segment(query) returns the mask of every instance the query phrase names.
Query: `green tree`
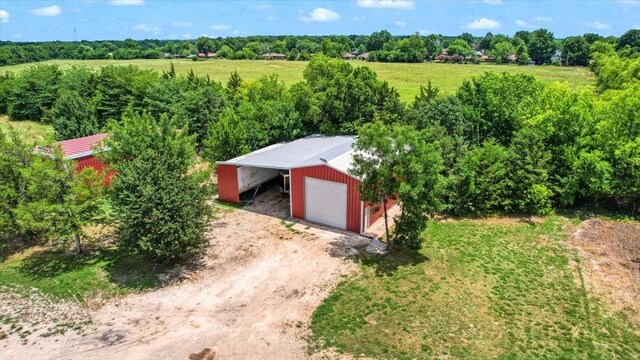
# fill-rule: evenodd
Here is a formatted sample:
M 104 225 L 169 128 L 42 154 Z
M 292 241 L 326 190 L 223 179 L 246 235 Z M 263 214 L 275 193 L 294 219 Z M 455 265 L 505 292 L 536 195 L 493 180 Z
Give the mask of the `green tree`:
M 589 46 L 586 40 L 581 36 L 573 36 L 565 39 L 562 43 L 562 51 L 563 55 L 566 59 L 566 63 L 570 65 L 577 65 L 584 66 L 588 65 L 589 57 Z
M 120 122 L 110 122 L 110 136 L 105 142 L 110 149 L 102 154 L 103 158 L 117 173 L 111 184 L 111 200 L 117 220 L 118 240 L 124 247 L 132 251 L 138 251 L 158 260 L 171 261 L 182 259 L 204 245 L 204 232 L 211 211 L 207 204 L 207 187 L 205 181 L 209 176 L 193 169 L 195 157 L 194 144 L 194 137 L 183 131 L 179 131 L 167 116 L 162 116 L 159 121 L 147 115 L 126 114 Z
M 382 31 L 373 32 L 369 37 L 367 44 L 367 49 L 370 51 L 382 50 L 385 44 L 391 41 L 393 37 L 389 31 L 385 30 L 380 30 Z
M 621 50 L 628 46 L 632 49 L 633 52 L 640 52 L 640 29 L 633 29 L 628 31 L 619 38 L 616 44 L 616 50 Z
M 54 65 L 37 65 L 32 66 L 20 73 L 11 83 L 9 99 L 8 114 L 13 120 L 25 120 L 42 121 L 45 114 L 53 105 L 58 95 L 59 86 L 62 73 L 58 67 Z
M 502 41 L 494 44 L 492 49 L 490 53 L 494 58 L 497 63 L 508 63 L 508 56 L 516 53 L 514 46 L 512 45 L 510 41 L 506 40 L 507 41 Z
M 518 38 L 520 39 L 527 45 L 529 44 L 530 36 L 531 33 L 528 31 L 520 30 L 522 31 L 517 31 L 514 36 L 514 38 Z
M 465 57 L 466 57 L 472 54 L 473 50 L 472 49 L 466 41 L 461 39 L 456 39 L 451 43 L 447 49 L 447 54 L 450 55 L 459 55 Z
M 426 225 L 426 217 L 439 209 L 439 194 L 442 182 L 440 174 L 442 163 L 437 144 L 427 144 L 422 134 L 409 126 L 396 124 L 388 126 L 380 122 L 365 124 L 360 130 L 354 148 L 353 167 L 348 171 L 362 179 L 361 190 L 361 198 L 374 206 L 383 208 L 385 224 L 385 230 L 390 246 L 397 244 L 413 249 L 419 249 L 421 245 L 421 234 Z M 396 233 L 392 240 L 389 233 L 387 206 L 390 201 L 398 201 L 402 212 L 396 219 Z
M 526 127 L 516 133 L 511 144 L 508 171 L 508 176 L 510 180 L 509 194 L 504 201 L 505 210 L 520 212 L 528 214 L 548 214 L 552 209 L 552 202 L 553 192 L 549 185 L 549 176 L 551 155 L 545 147 L 542 134 L 534 129 Z
M 71 188 L 66 189 L 67 191 L 64 197 L 62 220 L 60 223 L 63 234 L 75 239 L 76 253 L 82 253 L 82 238 L 84 234 L 84 229 L 86 225 L 101 223 L 105 218 L 105 210 L 107 202 L 105 195 L 104 174 L 99 174 L 93 168 L 87 167 L 72 177 Z
M 544 64 L 550 62 L 550 58 L 554 53 L 557 48 L 554 39 L 553 33 L 552 33 L 546 29 L 539 29 L 530 33 L 529 40 L 527 44 L 531 59 L 537 64 Z
M 480 41 L 478 45 L 479 49 L 485 50 L 490 50 L 492 42 L 493 42 L 494 36 L 491 32 L 488 32 Z
M 98 125 L 95 114 L 89 102 L 81 97 L 78 93 L 65 91 L 58 98 L 49 115 L 53 126 L 56 140 L 63 140 L 81 137 L 95 134 L 99 132 L 100 128 Z
M 492 141 L 488 141 L 479 146 L 474 148 L 465 154 L 454 168 L 452 177 L 449 181 L 446 193 L 449 204 L 449 211 L 456 215 L 485 215 L 503 211 L 505 203 L 509 198 L 511 183 L 508 176 L 510 153 L 506 148 Z
M 248 145 L 247 132 L 245 126 L 241 121 L 234 111 L 230 109 L 226 109 L 222 114 L 219 121 L 210 124 L 204 144 L 204 149 L 203 154 L 206 159 L 212 162 L 227 160 L 246 153 L 251 150 Z
M 529 55 L 529 51 L 527 46 L 526 43 L 519 38 L 515 38 L 514 40 L 515 48 L 515 52 L 517 59 L 517 63 L 521 65 L 528 65 L 531 60 L 530 56 Z
M 218 51 L 217 54 L 218 57 L 226 59 L 230 59 L 234 58 L 234 52 L 232 48 L 227 45 L 222 45 Z
M 473 46 L 475 42 L 475 39 L 473 35 L 467 32 L 463 32 L 462 34 L 458 36 L 458 39 L 461 39 L 465 41 L 469 46 Z
M 0 237 L 7 237 L 17 236 L 20 232 L 18 228 L 18 223 L 14 212 L 18 205 L 26 200 L 26 190 L 28 185 L 24 175 L 23 169 L 30 167 L 33 160 L 33 145 L 26 143 L 21 135 L 15 130 L 11 128 L 7 132 L 0 128 Z
M 212 52 L 216 49 L 214 47 L 215 45 L 211 39 L 207 37 L 203 36 L 201 36 L 196 40 L 196 44 L 195 44 L 198 51 L 198 52 L 205 53 Z
M 400 61 L 407 62 L 423 62 L 427 53 L 427 48 L 426 50 L 425 44 L 421 37 L 417 35 L 414 35 L 409 38 L 399 41 L 397 46 L 397 50 L 399 53 Z
M 475 128 L 470 132 L 471 138 L 466 139 L 472 144 L 478 145 L 492 138 L 502 145 L 509 145 L 514 132 L 520 129 L 523 117 L 535 102 L 539 94 L 543 89 L 543 85 L 530 75 L 519 74 L 513 75 L 506 73 L 499 74 L 491 73 L 487 73 L 470 81 L 464 81 L 457 94 L 458 98 L 465 108 L 465 114 L 466 122 Z

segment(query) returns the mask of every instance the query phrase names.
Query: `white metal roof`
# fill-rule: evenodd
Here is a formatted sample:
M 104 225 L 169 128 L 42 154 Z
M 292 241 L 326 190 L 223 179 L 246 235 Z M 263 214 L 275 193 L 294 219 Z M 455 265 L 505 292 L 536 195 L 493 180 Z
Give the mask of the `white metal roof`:
M 312 135 L 307 137 L 287 143 L 278 143 L 232 159 L 218 162 L 220 164 L 279 169 L 288 169 L 305 167 L 317 165 L 327 165 L 346 174 L 351 163 L 351 155 L 353 151 L 352 145 L 355 140 L 355 136 L 334 136 Z

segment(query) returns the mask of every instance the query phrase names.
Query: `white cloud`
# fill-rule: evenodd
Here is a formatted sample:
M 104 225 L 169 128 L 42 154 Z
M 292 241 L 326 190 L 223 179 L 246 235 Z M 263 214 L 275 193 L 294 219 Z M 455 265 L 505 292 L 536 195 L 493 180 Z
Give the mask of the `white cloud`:
M 516 24 L 518 27 L 525 28 L 533 28 L 537 26 L 537 25 L 530 24 L 522 20 L 516 20 Z
M 502 0 L 484 0 L 484 3 L 491 5 L 502 5 Z
M 233 30 L 232 33 L 234 35 L 243 35 L 247 33 L 246 31 L 237 30 Z
M 406 27 L 406 25 L 407 25 L 405 21 L 395 21 L 395 25 L 398 27 Z
M 52 6 L 37 8 L 30 11 L 31 14 L 38 16 L 46 16 L 48 17 L 61 15 L 62 11 L 60 7 L 56 5 L 52 5 Z
M 436 32 L 429 30 L 419 30 L 418 33 L 423 36 L 427 36 L 428 35 L 433 34 Z
M 160 27 L 156 25 L 144 24 L 137 24 L 133 26 L 133 30 L 138 31 L 147 32 L 156 35 L 160 33 Z
M 586 24 L 589 27 L 598 30 L 602 30 L 609 29 L 612 27 L 608 24 L 599 22 L 600 21 L 594 21 Z
M 501 26 L 500 23 L 494 20 L 486 18 L 480 18 L 466 24 L 464 27 L 471 30 L 497 29 Z
M 300 20 L 304 22 L 330 22 L 339 20 L 341 17 L 339 14 L 330 9 L 320 7 L 315 9 L 307 16 L 299 16 Z
M 552 17 L 546 16 L 537 16 L 533 19 L 536 21 L 545 22 L 550 22 L 552 21 Z
M 184 39 L 192 39 L 192 38 L 191 34 L 187 33 L 185 33 L 180 36 Z
M 616 0 L 615 2 L 619 3 L 623 5 L 635 6 L 640 5 L 640 1 L 636 0 Z
M 226 31 L 231 29 L 231 27 L 230 25 L 222 24 L 215 24 L 217 25 L 212 25 L 209 27 L 211 30 L 218 31 Z
M 173 21 L 172 23 L 171 21 L 171 26 L 174 27 L 178 28 L 191 27 L 192 25 L 192 23 L 187 21 Z
M 405 0 L 358 0 L 357 5 L 362 8 L 383 8 L 398 9 L 409 10 L 414 9 L 415 5 L 415 1 Z
M 6 10 L 0 9 L 0 23 L 8 23 L 10 19 L 10 14 Z
M 365 17 L 363 16 L 355 16 L 354 15 L 353 20 L 357 22 L 361 22 L 365 20 Z
M 145 0 L 109 0 L 109 4 L 117 6 L 129 6 L 131 5 L 136 6 L 140 6 L 145 4 Z

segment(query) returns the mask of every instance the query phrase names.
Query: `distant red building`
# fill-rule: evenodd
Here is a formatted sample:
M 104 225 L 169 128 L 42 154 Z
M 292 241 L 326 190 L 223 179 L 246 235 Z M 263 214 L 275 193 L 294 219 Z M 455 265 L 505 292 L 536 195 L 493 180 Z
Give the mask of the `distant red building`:
M 94 148 L 104 148 L 103 140 L 109 135 L 105 133 L 93 135 L 74 139 L 65 140 L 55 143 L 54 146 L 59 146 L 63 153 L 64 159 L 72 159 L 76 164 L 75 171 L 79 172 L 86 167 L 90 167 L 94 169 L 99 173 L 106 172 L 106 183 L 109 183 L 114 172 L 108 170 L 108 165 L 103 163 L 97 158 L 95 157 Z

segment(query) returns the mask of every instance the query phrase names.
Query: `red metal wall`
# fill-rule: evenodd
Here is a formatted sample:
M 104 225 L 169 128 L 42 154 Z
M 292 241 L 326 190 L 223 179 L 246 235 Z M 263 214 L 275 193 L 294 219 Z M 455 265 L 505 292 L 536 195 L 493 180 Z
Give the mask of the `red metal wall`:
M 370 226 L 384 214 L 384 210 L 382 206 L 381 205 L 379 211 L 374 213 L 370 213 L 370 220 L 368 225 L 366 226 Z M 387 204 L 387 210 L 393 206 L 394 204 L 393 200 L 389 200 Z M 366 208 L 371 205 L 367 202 L 364 202 L 364 209 L 366 209 Z
M 240 200 L 239 195 L 239 191 L 237 173 L 237 167 L 234 165 L 229 165 L 219 164 L 216 168 L 219 199 L 221 201 L 229 202 L 238 204 Z
M 352 177 L 342 173 L 324 165 L 293 169 L 290 172 L 292 211 L 292 217 L 304 219 L 304 177 L 309 177 L 347 184 L 347 230 L 358 233 L 360 233 L 361 221 L 361 206 L 359 189 L 360 181 Z
M 77 174 L 78 173 L 88 166 L 96 170 L 96 172 L 101 173 L 106 172 L 105 184 L 109 184 L 113 175 L 115 174 L 115 171 L 108 171 L 108 165 L 101 162 L 93 155 L 88 156 L 75 159 L 74 160 L 76 164 L 75 170 Z

